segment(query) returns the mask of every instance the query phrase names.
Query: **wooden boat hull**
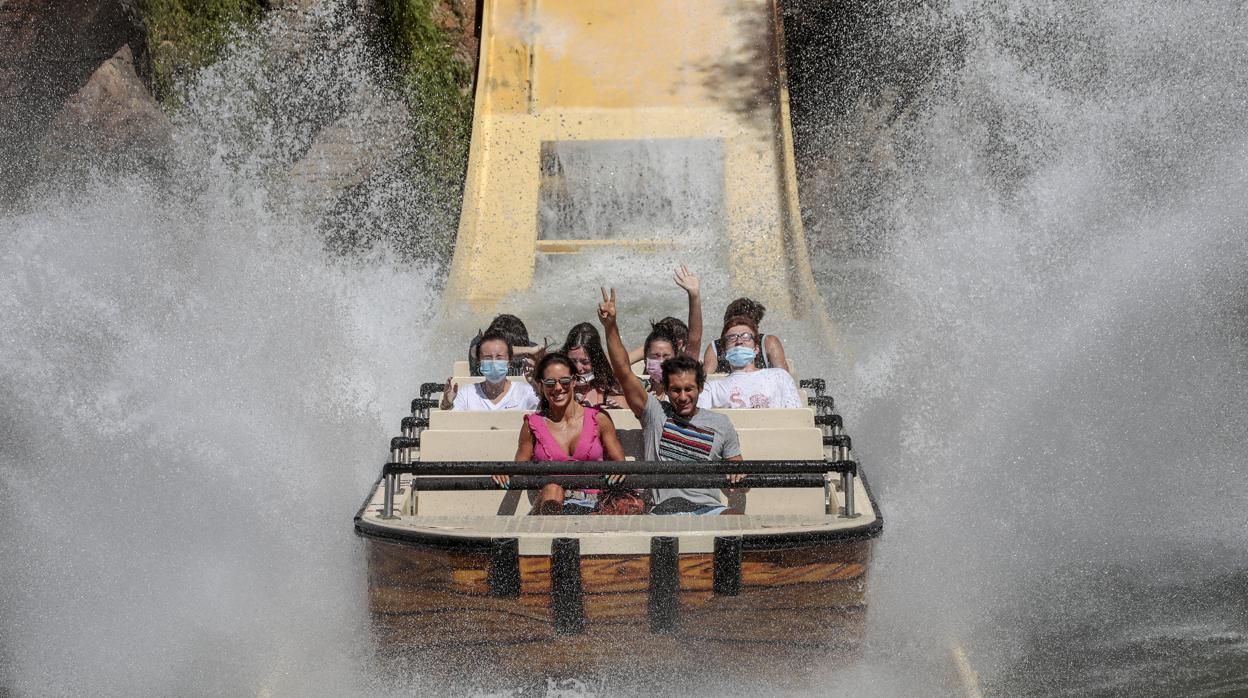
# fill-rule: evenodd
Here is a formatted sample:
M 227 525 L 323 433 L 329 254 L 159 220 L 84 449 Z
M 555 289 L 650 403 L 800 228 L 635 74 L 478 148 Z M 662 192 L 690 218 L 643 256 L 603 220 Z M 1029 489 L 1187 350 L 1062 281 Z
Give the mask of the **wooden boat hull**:
M 775 670 L 778 660 L 796 667 L 854 654 L 864 634 L 866 614 L 865 592 L 874 539 L 868 536 L 803 544 L 744 545 L 741 556 L 740 590 L 737 595 L 716 595 L 713 589 L 713 555 L 691 554 L 679 556 L 678 622 L 671 631 L 652 633 L 649 617 L 650 555 L 587 555 L 580 558 L 584 629 L 576 634 L 558 634 L 552 606 L 551 557 L 520 556 L 520 595 L 511 599 L 492 596 L 487 577 L 490 563 L 488 550 L 445 549 L 436 545 L 370 539 L 366 542 L 369 567 L 369 609 L 380 646 L 387 652 L 427 655 L 451 667 L 465 660 L 504 669 L 544 672 L 592 671 L 624 662 L 654 670 L 727 665 Z

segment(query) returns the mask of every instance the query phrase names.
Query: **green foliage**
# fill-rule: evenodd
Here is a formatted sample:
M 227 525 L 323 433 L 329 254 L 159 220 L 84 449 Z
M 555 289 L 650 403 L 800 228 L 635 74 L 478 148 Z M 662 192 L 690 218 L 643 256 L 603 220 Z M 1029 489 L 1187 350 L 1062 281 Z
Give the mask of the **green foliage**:
M 139 7 L 149 31 L 149 44 L 153 58 L 155 95 L 166 103 L 174 96 L 176 84 L 194 71 L 212 62 L 227 42 L 234 28 L 252 26 L 263 12 L 268 0 L 139 0 Z
M 461 178 L 471 129 L 471 93 L 472 75 L 470 66 L 456 57 L 453 37 L 434 22 L 435 11 L 440 12 L 452 24 L 463 20 L 453 15 L 455 3 L 433 0 L 380 0 L 384 28 L 401 74 L 406 95 L 417 125 L 414 137 L 431 158 L 436 170 L 450 169 L 442 174 Z
M 392 50 L 402 89 L 408 102 L 414 125 L 411 136 L 415 154 L 408 164 L 408 175 L 423 189 L 434 210 L 427 212 L 435 222 L 424 231 L 437 244 L 423 243 L 426 254 L 432 246 L 436 257 L 449 257 L 459 207 L 471 133 L 473 72 L 471 64 L 456 54 L 456 37 L 451 31 L 467 26 L 460 3 L 455 0 L 379 0 L 385 42 Z

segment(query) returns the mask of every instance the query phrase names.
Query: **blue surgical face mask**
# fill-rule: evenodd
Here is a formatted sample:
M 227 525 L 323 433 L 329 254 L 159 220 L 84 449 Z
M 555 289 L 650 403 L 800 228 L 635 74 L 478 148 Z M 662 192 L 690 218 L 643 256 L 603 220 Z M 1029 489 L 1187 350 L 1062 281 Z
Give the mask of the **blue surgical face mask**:
M 725 357 L 729 364 L 734 368 L 742 368 L 749 365 L 754 361 L 756 354 L 756 350 L 749 347 L 739 346 L 735 346 L 725 352 Z
M 491 383 L 497 383 L 505 379 L 507 375 L 509 367 L 509 362 L 505 360 L 482 360 L 480 363 L 480 373 Z

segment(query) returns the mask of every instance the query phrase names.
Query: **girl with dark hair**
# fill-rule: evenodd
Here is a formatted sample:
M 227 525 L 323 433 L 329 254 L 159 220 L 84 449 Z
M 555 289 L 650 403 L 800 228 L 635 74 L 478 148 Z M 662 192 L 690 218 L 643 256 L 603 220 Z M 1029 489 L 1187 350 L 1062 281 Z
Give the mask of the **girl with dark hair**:
M 782 343 L 776 336 L 761 334 L 756 328 L 761 324 L 766 308 L 760 303 L 748 298 L 742 297 L 733 301 L 727 306 L 724 317 L 725 324 L 734 317 L 745 317 L 753 322 L 757 339 L 757 350 L 753 364 L 758 368 L 781 368 L 787 371 L 789 368 Z M 727 350 L 721 339 L 717 339 L 708 345 L 703 360 L 705 367 L 715 367 L 716 373 L 730 373 L 732 369 L 724 354 Z
M 580 323 L 571 329 L 561 350 L 573 363 L 577 379 L 575 396 L 582 405 L 603 408 L 621 408 L 620 402 L 611 398 L 623 396 L 621 390 L 611 370 L 610 364 L 602 345 L 600 335 L 591 323 Z
M 541 357 L 534 374 L 539 386 L 539 410 L 526 416 L 520 432 L 515 460 L 540 462 L 557 461 L 623 461 L 624 453 L 610 416 L 599 408 L 583 406 L 574 399 L 576 372 L 572 361 L 563 353 L 553 352 Z M 558 484 L 548 484 L 540 492 L 534 510 L 536 514 L 593 513 L 598 505 L 599 490 L 566 491 Z M 498 485 L 507 486 L 510 477 L 496 474 L 493 478 Z M 607 482 L 618 482 L 618 476 L 611 476 Z
M 662 370 L 663 363 L 678 356 L 677 348 L 678 342 L 664 326 L 654 326 L 646 338 L 642 348 L 644 353 L 645 363 L 645 372 L 649 379 L 649 391 L 661 400 L 665 397 L 664 381 Z

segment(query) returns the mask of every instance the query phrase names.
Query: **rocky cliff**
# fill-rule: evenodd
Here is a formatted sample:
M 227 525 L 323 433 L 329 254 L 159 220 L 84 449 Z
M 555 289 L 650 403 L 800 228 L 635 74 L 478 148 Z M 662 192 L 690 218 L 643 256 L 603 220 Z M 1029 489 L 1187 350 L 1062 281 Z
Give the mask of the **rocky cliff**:
M 0 200 L 13 199 L 31 177 L 46 166 L 55 153 L 83 148 L 98 153 L 133 148 L 138 144 L 158 142 L 165 137 L 167 122 L 150 93 L 152 72 L 145 25 L 134 0 L 10 0 L 0 5 L 0 82 Z

